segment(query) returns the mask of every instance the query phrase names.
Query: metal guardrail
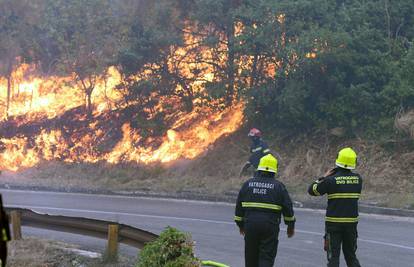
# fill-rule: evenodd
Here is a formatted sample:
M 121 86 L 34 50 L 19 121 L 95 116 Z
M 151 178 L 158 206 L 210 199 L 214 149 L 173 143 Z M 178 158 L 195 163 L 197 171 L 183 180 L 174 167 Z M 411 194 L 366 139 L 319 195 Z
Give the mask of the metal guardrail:
M 28 209 L 15 208 L 6 208 L 6 212 L 9 214 L 16 212 L 20 215 L 21 225 L 26 226 L 71 233 L 90 236 L 103 239 L 107 239 L 108 235 L 108 229 L 109 225 L 118 225 L 118 242 L 123 243 L 138 248 L 143 248 L 145 244 L 154 240 L 159 236 L 156 234 L 126 225 L 108 221 L 84 218 L 56 215 L 40 214 Z
M 123 243 L 141 249 L 148 243 L 153 241 L 159 236 L 153 233 L 123 224 L 109 221 L 99 220 L 86 218 L 44 214 L 37 213 L 29 209 L 6 207 L 5 209 L 12 225 L 12 229 L 13 239 L 21 239 L 21 226 L 25 226 L 51 230 L 70 233 L 90 236 L 108 240 L 107 249 L 108 258 L 116 258 L 118 250 L 118 242 Z M 218 262 L 209 261 L 202 261 L 203 266 L 230 267 L 226 265 Z

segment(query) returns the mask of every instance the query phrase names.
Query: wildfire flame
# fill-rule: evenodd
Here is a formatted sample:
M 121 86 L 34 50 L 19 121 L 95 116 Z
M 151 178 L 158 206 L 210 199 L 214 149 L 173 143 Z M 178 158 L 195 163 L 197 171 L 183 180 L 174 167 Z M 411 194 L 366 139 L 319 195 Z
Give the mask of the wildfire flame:
M 243 122 L 243 103 L 220 111 L 214 111 L 208 108 L 196 108 L 192 113 L 181 113 L 180 119 L 176 121 L 161 140 L 159 146 L 143 146 L 141 137 L 138 130 L 131 127 L 129 123 L 125 123 L 122 127 L 122 139 L 113 147 L 112 151 L 105 153 L 99 153 L 95 147 L 95 142 L 105 135 L 103 131 L 95 128 L 93 122 L 89 126 L 94 132 L 66 139 L 62 130 L 42 129 L 40 133 L 35 136 L 22 136 L 18 135 L 11 138 L 0 138 L 2 146 L 0 154 L 0 169 L 16 171 L 22 168 L 32 167 L 45 160 L 60 160 L 66 162 L 92 162 L 105 161 L 109 163 L 134 162 L 146 164 L 154 162 L 170 162 L 181 158 L 192 159 L 200 155 L 219 138 L 238 129 Z M 9 112 L 14 116 L 23 116 L 23 120 L 18 125 L 38 120 L 40 118 L 54 118 L 63 114 L 69 110 L 83 105 L 84 99 L 78 88 L 70 87 L 68 82 L 70 78 L 66 77 L 51 77 L 44 79 L 37 77 L 30 77 L 20 80 L 16 79 L 19 92 L 14 92 Z M 121 78 L 116 68 L 109 68 L 106 82 L 100 81 L 95 89 L 93 96 L 93 101 L 95 105 L 94 117 L 111 109 L 111 102 L 115 103 L 120 97 L 115 88 Z M 23 65 L 17 71 L 15 78 L 30 67 Z M 0 91 L 4 93 L 5 89 L 4 79 L 0 86 Z
M 8 112 L 8 116 L 25 116 L 25 121 L 33 121 L 42 117 L 53 118 L 60 115 L 69 110 L 83 105 L 85 100 L 83 93 L 79 86 L 72 83 L 74 77 L 63 77 L 51 76 L 46 79 L 29 74 L 34 73 L 36 66 L 26 64 L 22 64 L 12 73 L 13 90 L 11 94 L 10 106 Z M 92 100 L 97 106 L 95 111 L 95 115 L 103 112 L 109 109 L 108 103 L 117 101 L 121 96 L 114 88 L 121 80 L 121 75 L 115 67 L 109 67 L 106 77 L 100 79 L 95 88 L 92 95 Z M 0 77 L 0 99 L 2 119 L 6 119 L 5 100 L 7 97 L 7 82 L 5 78 Z
M 92 121 L 73 111 L 85 105 L 85 95 L 80 85 L 76 83 L 75 75 L 65 77 L 53 76 L 43 77 L 37 76 L 36 65 L 21 64 L 11 75 L 10 100 L 7 111 L 7 102 L 8 80 L 0 76 L 0 130 L 7 128 L 31 127 L 40 121 L 50 121 L 69 116 L 78 116 L 73 120 L 82 124 L 83 129 L 74 129 L 67 126 L 51 127 L 43 125 L 33 133 L 17 133 L 12 136 L 0 137 L 0 170 L 9 170 L 16 171 L 22 168 L 32 167 L 44 161 L 57 160 L 68 162 L 93 162 L 104 161 L 109 163 L 132 162 L 143 164 L 158 162 L 164 163 L 180 159 L 192 159 L 202 154 L 219 138 L 237 130 L 243 122 L 244 103 L 224 108 L 220 102 L 202 106 L 199 98 L 193 98 L 194 107 L 192 112 L 177 111 L 168 118 L 173 122 L 163 137 L 143 137 L 139 127 L 133 127 L 131 122 L 124 122 L 115 128 L 119 137 L 116 143 L 99 147 L 108 137 L 108 132 L 98 125 L 100 118 L 114 113 L 123 97 L 117 87 L 121 81 L 121 75 L 115 67 L 111 67 L 99 77 L 92 94 Z M 191 34 L 191 28 L 195 25 L 188 25 L 184 35 L 184 47 L 175 47 L 168 60 L 170 71 L 181 75 L 192 81 L 190 87 L 194 94 L 202 95 L 205 83 L 215 80 L 215 73 L 212 65 L 204 62 L 213 62 L 224 67 L 226 58 L 222 55 L 216 56 L 213 51 L 205 47 L 198 47 L 201 38 Z M 240 68 L 247 68 L 251 63 L 249 58 L 245 64 L 240 63 Z M 137 80 L 151 73 L 144 72 L 136 76 Z M 176 99 L 160 99 L 164 103 Z M 160 113 L 163 108 L 160 104 L 156 108 Z M 187 89 L 178 85 L 176 91 Z M 11 118 L 12 124 L 8 124 L 7 118 Z M 222 109 L 211 109 L 215 105 Z M 204 60 L 194 60 L 200 57 Z
M 204 152 L 219 138 L 224 135 L 234 132 L 241 125 L 243 118 L 243 109 L 241 104 L 237 106 L 220 112 L 204 115 L 200 110 L 200 115 L 196 115 L 197 119 L 192 126 L 182 131 L 179 130 L 179 125 L 174 125 L 162 139 L 161 145 L 157 148 L 137 146 L 142 139 L 136 130 L 132 129 L 129 123 L 125 123 L 122 127 L 123 137 L 116 145 L 111 152 L 104 154 L 98 154 L 93 148 L 95 140 L 104 134 L 98 131 L 92 136 L 88 135 L 83 136 L 80 141 L 71 147 L 63 137 L 62 132 L 58 130 L 43 130 L 35 139 L 34 143 L 31 148 L 27 137 L 14 137 L 9 139 L 1 138 L 0 141 L 3 143 L 4 149 L 0 156 L 0 168 L 9 170 L 16 171 L 23 167 L 31 167 L 36 165 L 43 160 L 57 160 L 61 159 L 66 162 L 91 162 L 106 161 L 110 163 L 129 162 L 134 162 L 147 164 L 154 162 L 170 162 L 181 158 L 192 159 L 198 156 Z M 188 118 L 195 115 L 191 113 L 185 116 Z M 78 153 L 79 149 L 83 150 L 87 153 Z
M 132 130 L 129 124 L 124 124 L 122 128 L 123 134 L 123 138 L 117 145 L 112 152 L 107 155 L 105 159 L 111 163 L 117 163 L 123 160 L 146 163 L 157 162 L 168 162 L 182 158 L 193 159 L 205 151 L 212 143 L 223 135 L 231 133 L 238 129 L 242 122 L 243 116 L 242 104 L 238 106 L 216 113 L 206 115 L 196 115 L 200 119 L 193 126 L 184 131 L 180 131 L 176 130 L 180 123 L 176 123 L 172 128 L 167 131 L 167 135 L 163 138 L 161 146 L 155 150 L 142 147 L 134 147 L 134 143 L 140 140 L 139 134 Z M 186 115 L 187 120 L 196 113 Z M 200 111 L 196 112 L 200 114 Z

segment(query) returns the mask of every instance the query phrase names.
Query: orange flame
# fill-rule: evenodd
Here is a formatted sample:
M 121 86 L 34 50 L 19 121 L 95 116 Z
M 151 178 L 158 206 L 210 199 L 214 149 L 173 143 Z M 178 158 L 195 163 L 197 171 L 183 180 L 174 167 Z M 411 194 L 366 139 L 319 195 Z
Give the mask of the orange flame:
M 8 112 L 9 116 L 25 116 L 26 121 L 35 120 L 41 117 L 53 118 L 69 110 L 84 105 L 85 98 L 79 86 L 72 83 L 74 77 L 60 77 L 52 76 L 44 79 L 30 75 L 27 78 L 27 73 L 33 72 L 36 67 L 32 65 L 22 64 L 12 75 L 12 79 L 14 86 L 12 88 L 10 106 Z M 106 79 L 101 79 L 97 84 L 93 92 L 92 97 L 93 103 L 97 103 L 95 114 L 101 113 L 110 108 L 109 102 L 114 102 L 120 99 L 121 95 L 113 89 L 121 80 L 121 75 L 115 67 L 108 68 Z M 0 78 L 0 103 L 3 107 L 0 110 L 3 120 L 6 118 L 5 101 L 7 97 L 7 80 Z
M 193 159 L 207 150 L 219 138 L 235 131 L 242 125 L 244 104 L 238 104 L 232 107 L 224 108 L 220 101 L 209 103 L 209 107 L 201 105 L 201 98 L 193 98 L 194 110 L 188 113 L 178 110 L 167 117 L 176 121 L 163 137 L 143 138 L 139 130 L 133 128 L 129 122 L 122 125 L 122 138 L 111 148 L 101 152 L 96 144 L 106 139 L 106 133 L 97 126 L 99 116 L 118 108 L 123 97 L 116 87 L 121 81 L 121 75 L 115 67 L 111 67 L 101 75 L 92 93 L 93 117 L 86 130 L 67 135 L 65 126 L 61 129 L 41 129 L 33 136 L 16 135 L 10 138 L 0 138 L 0 169 L 16 171 L 20 169 L 34 166 L 43 161 L 58 160 L 66 162 L 92 162 L 104 161 L 109 163 L 132 162 L 147 164 L 154 162 L 169 162 L 179 159 Z M 66 77 L 52 76 L 45 78 L 36 76 L 36 65 L 21 64 L 13 73 L 11 77 L 12 84 L 8 111 L 6 113 L 7 99 L 7 79 L 0 77 L 0 120 L 4 121 L 11 116 L 16 126 L 59 117 L 74 109 L 85 105 L 85 96 L 81 86 L 75 83 L 75 75 Z M 200 46 L 201 37 L 190 34 L 192 25 L 188 25 L 184 35 L 184 47 L 174 47 L 168 61 L 170 71 L 181 75 L 192 82 L 189 87 L 194 95 L 204 95 L 204 84 L 217 79 L 213 65 L 204 62 L 212 62 L 224 68 L 226 59 L 225 54 L 215 55 L 213 50 Z M 137 80 L 152 74 L 145 71 L 136 75 Z M 249 68 L 251 61 L 250 57 L 244 65 L 240 62 L 240 68 Z M 161 103 L 180 101 L 174 98 L 161 99 Z M 162 112 L 162 104 L 155 108 L 158 112 Z M 222 107 L 221 110 L 208 108 L 212 106 Z M 185 90 L 179 84 L 175 90 Z M 79 116 L 78 120 L 86 122 L 85 118 Z M 224 45 L 220 50 L 225 51 Z
M 67 144 L 60 131 L 51 130 L 51 131 L 44 130 L 36 137 L 32 148 L 27 148 L 29 144 L 27 137 L 14 137 L 10 139 L 2 138 L 0 140 L 4 145 L 4 149 L 0 156 L 0 169 L 5 169 L 15 171 L 22 167 L 31 167 L 36 165 L 42 160 L 54 160 L 64 158 L 64 162 L 91 162 L 106 161 L 110 163 L 117 163 L 126 161 L 146 164 L 154 162 L 170 162 L 181 158 L 186 159 L 192 159 L 198 156 L 204 152 L 219 138 L 233 132 L 239 128 L 243 121 L 243 106 L 241 104 L 231 108 L 216 113 L 212 112 L 206 116 L 207 110 L 201 110 L 185 115 L 182 120 L 175 124 L 162 139 L 161 145 L 157 148 L 137 146 L 141 139 L 140 135 L 127 123 L 122 126 L 123 137 L 113 149 L 111 152 L 101 155 L 93 149 L 95 139 L 100 137 L 104 134 L 98 130 L 93 136 L 87 135 L 83 136 L 80 141 L 71 147 Z M 181 122 L 191 119 L 195 120 L 191 127 L 181 131 L 179 129 Z M 78 154 L 78 149 L 84 152 Z M 85 146 L 91 148 L 85 150 Z
M 132 129 L 128 123 L 122 126 L 123 137 L 109 153 L 98 153 L 95 148 L 95 141 L 103 137 L 104 133 L 98 129 L 91 134 L 86 134 L 77 138 L 71 137 L 70 143 L 64 138 L 61 130 L 50 130 L 44 129 L 36 136 L 30 138 L 23 136 L 15 136 L 11 138 L 0 138 L 0 142 L 3 146 L 0 155 L 0 168 L 15 171 L 24 168 L 35 166 L 43 160 L 62 160 L 66 162 L 91 162 L 106 161 L 110 163 L 118 163 L 124 161 L 141 163 L 168 162 L 182 158 L 193 159 L 201 154 L 220 137 L 235 131 L 239 128 L 243 120 L 243 103 L 221 111 L 214 111 L 206 107 L 196 109 L 190 113 L 180 113 L 180 117 L 167 132 L 157 147 L 139 145 L 142 140 L 137 130 Z M 15 116 L 24 116 L 22 123 L 31 122 L 43 117 L 52 118 L 59 116 L 71 109 L 83 105 L 84 97 L 78 87 L 69 85 L 70 77 L 51 77 L 44 79 L 37 77 L 25 77 L 25 73 L 32 67 L 27 65 L 21 65 L 12 76 L 18 88 L 13 91 L 9 114 Z M 111 103 L 116 103 L 122 96 L 114 89 L 121 79 L 119 72 L 112 66 L 108 71 L 107 81 L 100 81 L 94 91 L 93 98 L 95 105 L 94 115 L 96 116 L 111 109 Z M 5 92 L 6 88 L 3 80 L 0 86 L 1 92 Z M 89 129 L 95 129 L 96 123 L 89 125 Z M 202 81 L 197 85 L 202 89 Z M 206 71 L 204 79 L 210 74 Z M 3 94 L 3 99 L 7 98 Z
M 183 131 L 178 131 L 181 122 L 176 123 L 173 128 L 167 131 L 167 135 L 163 138 L 161 146 L 154 150 L 148 148 L 138 147 L 134 147 L 134 143 L 140 142 L 140 137 L 138 133 L 132 130 L 129 124 L 124 124 L 122 128 L 123 132 L 123 137 L 111 153 L 106 156 L 106 160 L 111 163 L 117 163 L 123 160 L 132 161 L 141 163 L 162 162 L 170 162 L 181 158 L 192 159 L 200 155 L 215 141 L 222 136 L 233 132 L 241 126 L 243 119 L 243 105 L 238 105 L 230 109 L 230 108 L 221 112 L 205 115 L 202 110 L 188 114 L 182 120 L 188 119 L 196 114 L 197 119 L 202 119 L 195 122 L 193 127 Z

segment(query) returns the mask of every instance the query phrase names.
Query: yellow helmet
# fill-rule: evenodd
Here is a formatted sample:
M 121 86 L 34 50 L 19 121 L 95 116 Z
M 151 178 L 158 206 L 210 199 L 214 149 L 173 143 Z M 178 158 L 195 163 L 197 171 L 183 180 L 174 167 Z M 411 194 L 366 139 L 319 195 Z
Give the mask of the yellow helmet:
M 257 169 L 259 171 L 264 171 L 268 172 L 277 173 L 278 166 L 278 162 L 276 158 L 270 154 L 267 155 L 261 158 Z
M 347 147 L 348 148 L 344 148 L 339 151 L 336 161 L 336 166 L 347 169 L 351 169 L 351 170 L 356 168 L 357 159 L 357 155 L 355 151 L 351 148 Z

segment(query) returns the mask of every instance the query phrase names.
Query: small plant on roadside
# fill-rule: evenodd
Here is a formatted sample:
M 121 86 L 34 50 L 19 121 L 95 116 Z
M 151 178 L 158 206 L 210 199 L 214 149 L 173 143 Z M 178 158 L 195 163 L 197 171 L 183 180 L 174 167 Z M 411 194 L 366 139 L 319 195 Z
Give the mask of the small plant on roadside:
M 193 242 L 189 234 L 183 233 L 172 227 L 167 227 L 156 240 L 146 245 L 140 253 L 136 267 L 197 267 L 201 266 L 200 260 L 195 257 L 193 251 Z

